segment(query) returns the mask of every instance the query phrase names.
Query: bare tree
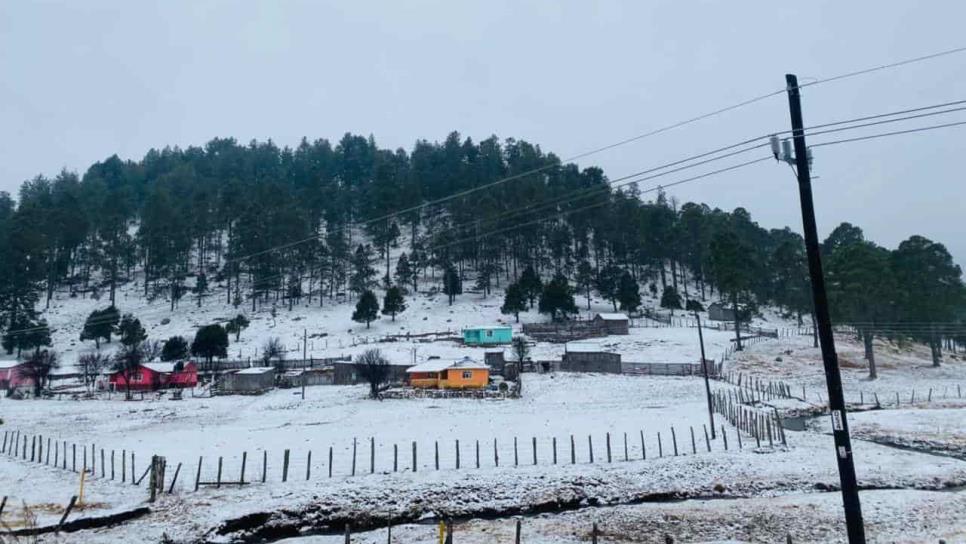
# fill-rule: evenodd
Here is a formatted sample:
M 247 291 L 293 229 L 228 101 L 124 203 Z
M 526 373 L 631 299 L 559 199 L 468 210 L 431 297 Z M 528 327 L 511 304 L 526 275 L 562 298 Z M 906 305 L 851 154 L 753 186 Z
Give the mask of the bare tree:
M 262 349 L 262 359 L 265 366 L 270 365 L 273 360 L 279 372 L 284 371 L 285 349 L 278 337 L 272 337 L 267 340 Z
M 370 349 L 357 356 L 354 363 L 355 370 L 358 374 L 369 383 L 370 389 L 369 397 L 373 399 L 377 399 L 381 398 L 381 392 L 389 388 L 390 368 L 388 360 L 384 358 L 379 349 Z
M 78 363 L 85 386 L 89 392 L 95 383 L 98 376 L 107 366 L 110 358 L 99 352 L 94 353 L 89 353 L 79 356 Z
M 145 357 L 146 352 L 149 348 L 144 341 L 131 345 L 122 347 L 114 356 L 112 365 L 114 370 L 121 373 L 125 384 L 125 397 L 128 401 L 132 398 L 131 391 L 131 383 L 133 376 L 140 372 L 140 365 L 148 360 Z

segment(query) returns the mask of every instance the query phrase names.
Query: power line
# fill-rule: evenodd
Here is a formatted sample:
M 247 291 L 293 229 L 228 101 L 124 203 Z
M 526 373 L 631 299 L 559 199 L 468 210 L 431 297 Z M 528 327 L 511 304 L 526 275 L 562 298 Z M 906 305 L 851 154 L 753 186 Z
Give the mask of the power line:
M 895 118 L 854 125 L 811 132 L 806 132 L 806 136 L 815 136 L 829 133 L 833 133 L 869 127 L 921 118 L 947 114 L 966 110 L 966 107 L 958 107 L 949 109 Z
M 567 163 L 669 131 L 765 100 L 785 93 L 788 89 L 781 89 L 745 100 L 729 106 L 708 112 L 609 144 L 562 159 L 560 163 Z M 554 163 L 536 168 L 433 200 L 347 226 L 359 227 L 382 221 L 431 206 L 441 204 L 501 184 L 545 171 L 561 165 Z M 800 88 L 823 84 L 850 78 L 878 71 L 904 66 L 966 51 L 966 47 L 960 47 L 846 73 L 814 81 L 798 86 Z M 317 239 L 320 235 L 315 235 L 243 256 L 225 260 L 225 264 L 244 260 L 274 251 L 288 248 Z
M 933 130 L 963 125 L 966 124 L 966 121 L 955 122 L 904 130 L 876 134 L 860 137 L 821 142 L 816 144 L 809 144 L 811 148 L 848 143 L 862 141 L 886 137 L 913 133 Z

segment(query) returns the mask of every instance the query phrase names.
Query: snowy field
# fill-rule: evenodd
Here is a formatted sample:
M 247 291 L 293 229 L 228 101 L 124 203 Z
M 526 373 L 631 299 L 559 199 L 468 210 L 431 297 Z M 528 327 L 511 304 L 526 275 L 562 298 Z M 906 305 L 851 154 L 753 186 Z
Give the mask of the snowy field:
M 296 456 L 292 466 L 303 474 L 308 451 L 315 452 L 313 473 L 327 472 L 327 449 L 334 448 L 336 474 L 350 471 L 352 440 L 359 442 L 359 464 L 368 466 L 370 437 L 375 439 L 379 470 L 390 469 L 393 444 L 400 446 L 407 467 L 412 440 L 423 453 L 420 463 L 423 470 L 434 463 L 434 442 L 441 442 L 441 465 L 451 467 L 455 464 L 455 441 L 460 439 L 464 466 L 475 456 L 475 441 L 482 443 L 484 463 L 493 464 L 492 448 L 494 439 L 504 463 L 512 462 L 514 437 L 519 441 L 519 455 L 532 463 L 532 439 L 536 437 L 545 463 L 549 459 L 551 441 L 556 436 L 562 453 L 572 434 L 579 442 L 578 457 L 589 458 L 587 435 L 593 435 L 597 459 L 603 459 L 606 433 L 613 435 L 614 455 L 623 455 L 623 434 L 628 432 L 630 456 L 641 456 L 639 433 L 644 430 L 650 443 L 659 431 L 670 449 L 670 426 L 676 426 L 680 442 L 689 426 L 699 427 L 707 421 L 703 382 L 695 378 L 664 378 L 560 373 L 555 375 L 524 375 L 524 398 L 501 400 L 455 399 L 401 399 L 377 401 L 367 399 L 368 386 L 319 386 L 307 388 L 305 401 L 291 390 L 276 390 L 261 396 L 229 396 L 167 400 L 124 401 L 118 394 L 112 400 L 0 401 L 6 427 L 105 448 L 138 452 L 144 460 L 153 454 L 166 456 L 169 463 L 182 462 L 195 466 L 199 455 L 211 460 L 221 456 L 234 475 L 246 450 L 253 463 L 267 449 L 274 469 L 286 448 Z
M 749 436 L 738 451 L 734 427 L 725 424 L 730 449 L 719 434 L 708 453 L 703 434 L 708 419 L 703 381 L 696 377 L 655 377 L 559 373 L 523 375 L 522 399 L 366 399 L 367 386 L 319 386 L 306 388 L 305 400 L 294 390 L 277 390 L 261 396 L 204 397 L 201 389 L 177 401 L 146 395 L 144 400 L 0 400 L 1 428 L 136 455 L 140 473 L 154 454 L 168 459 L 168 479 L 179 462 L 183 468 L 173 494 L 163 496 L 150 515 L 118 526 L 41 539 L 50 542 L 273 542 L 303 535 L 291 544 L 342 543 L 339 533 L 347 521 L 360 529 L 352 542 L 385 542 L 385 519 L 397 519 L 393 542 L 433 542 L 436 516 L 457 518 L 457 542 L 479 543 L 511 540 L 514 516 L 524 515 L 524 543 L 588 542 L 591 523 L 601 524 L 601 542 L 663 542 L 665 532 L 680 542 L 776 542 L 790 532 L 797 542 L 844 542 L 838 484 L 827 418 L 819 415 L 803 432 L 788 431 L 788 447 L 755 447 Z M 880 379 L 869 382 L 860 344 L 846 336 L 837 338 L 848 401 L 879 393 L 884 409 L 850 414 L 858 473 L 871 542 L 964 541 L 966 463 L 962 459 L 966 401 L 959 399 L 961 383 L 966 390 L 966 362 L 948 355 L 940 368 L 931 368 L 926 348 L 876 342 Z M 395 363 L 472 356 L 482 361 L 484 350 L 449 341 L 385 340 L 386 335 L 457 331 L 466 326 L 506 323 L 519 330 L 512 317 L 499 314 L 502 297 L 465 293 L 450 307 L 443 296 L 419 294 L 395 323 L 384 317 L 367 328 L 350 320 L 351 305 L 278 307 L 274 318 L 267 306 L 255 314 L 212 299 L 199 309 L 187 298 L 172 315 L 164 301 L 146 306 L 134 285 L 119 291 L 118 307 L 140 317 L 152 340 L 179 334 L 192 338 L 196 326 L 246 313 L 253 323 L 229 349 L 231 357 L 256 357 L 267 338 L 279 337 L 291 351 L 288 358 L 301 358 L 304 333 L 310 357 L 352 355 L 376 346 Z M 807 392 L 807 402 L 781 400 L 769 404 L 778 408 L 820 408 L 826 395 L 820 355 L 806 335 L 758 342 L 729 360 L 724 369 L 765 380 L 780 379 Z M 0 493 L 11 497 L 3 521 L 15 520 L 22 502 L 37 506 L 41 524 L 56 522 L 79 483 L 77 474 L 0 456 Z M 696 328 L 657 328 L 639 321 L 629 335 L 591 340 L 630 362 L 693 363 L 700 359 Z M 105 301 L 57 298 L 47 316 L 56 329 L 53 340 L 68 372 L 78 355 L 95 349 L 77 338 L 85 316 Z M 95 477 L 87 485 L 83 515 L 102 515 L 145 505 L 147 489 Z M 244 452 L 248 485 L 193 488 L 199 457 L 203 459 L 201 482 L 214 482 L 221 457 L 224 483 L 239 479 Z M 706 356 L 717 359 L 731 345 L 734 332 L 705 330 Z M 532 348 L 532 359 L 558 359 L 565 346 L 541 343 Z M 768 310 L 756 327 L 794 327 Z M 578 300 L 585 317 L 612 307 L 598 299 L 590 311 Z M 290 450 L 288 482 L 281 482 L 284 450 Z M 418 449 L 417 472 L 411 470 L 412 442 Z M 712 382 L 713 390 L 734 390 L 733 384 Z M 541 321 L 545 318 L 528 311 L 520 321 Z M 673 455 L 672 427 L 680 454 Z M 551 458 L 555 438 L 559 463 Z M 901 406 L 889 405 L 899 391 Z M 607 463 L 607 435 L 613 462 Z M 457 443 L 462 468 L 456 470 Z

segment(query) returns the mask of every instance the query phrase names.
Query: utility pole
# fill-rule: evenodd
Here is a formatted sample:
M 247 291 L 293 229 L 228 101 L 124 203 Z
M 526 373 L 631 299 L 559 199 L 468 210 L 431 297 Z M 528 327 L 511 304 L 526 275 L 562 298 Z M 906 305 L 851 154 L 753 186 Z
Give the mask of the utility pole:
M 834 440 L 847 527 L 849 544 L 865 544 L 865 535 L 846 414 L 844 396 L 831 323 L 821 261 L 811 185 L 809 160 L 804 131 L 799 88 L 796 75 L 786 74 L 787 91 L 788 95 L 796 165 L 803 222 L 803 229 L 809 268 L 816 321 L 826 377 Z
M 303 330 L 303 361 L 307 360 L 308 359 L 307 354 L 307 330 L 305 327 Z
M 701 354 L 701 361 L 707 398 L 709 416 L 711 432 L 711 438 L 715 439 L 716 435 L 712 405 L 712 400 L 709 381 L 709 376 L 705 354 L 705 349 L 703 341 L 703 333 L 699 314 L 696 310 L 694 314 L 697 324 Z

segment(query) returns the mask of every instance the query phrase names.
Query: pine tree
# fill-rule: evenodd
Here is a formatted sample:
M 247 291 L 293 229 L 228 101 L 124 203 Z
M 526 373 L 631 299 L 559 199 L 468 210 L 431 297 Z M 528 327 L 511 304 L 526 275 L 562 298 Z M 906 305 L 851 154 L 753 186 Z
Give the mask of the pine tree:
M 187 340 L 181 336 L 172 336 L 166 340 L 163 346 L 161 354 L 161 360 L 166 362 L 183 360 L 189 355 L 189 346 Z
M 618 287 L 618 293 L 617 297 L 620 304 L 620 310 L 630 313 L 634 312 L 641 306 L 641 299 L 638 282 L 633 278 L 629 272 L 624 271 L 620 279 Z
M 396 286 L 391 286 L 386 292 L 384 299 L 382 311 L 383 315 L 392 315 L 392 321 L 394 321 L 397 314 L 405 311 L 406 307 L 404 298 L 401 287 Z
M 367 328 L 370 328 L 370 323 L 378 317 L 379 308 L 379 304 L 375 294 L 370 290 L 366 290 L 361 295 L 356 305 L 355 310 L 352 315 L 352 320 L 361 323 L 365 323 Z
M 501 313 L 505 315 L 514 314 L 517 323 L 519 321 L 519 312 L 527 310 L 527 301 L 525 293 L 519 283 L 512 283 L 507 288 L 505 293 L 504 302 L 501 308 Z
M 131 314 L 124 314 L 117 328 L 117 334 L 119 335 L 121 344 L 125 347 L 129 348 L 138 344 L 147 339 L 147 334 L 140 321 Z
M 751 288 L 753 279 L 754 270 L 752 262 L 754 258 L 752 249 L 740 239 L 736 233 L 730 230 L 726 230 L 717 234 L 711 244 L 711 251 L 710 255 L 713 274 L 720 291 L 730 298 L 735 321 L 736 350 L 742 350 L 740 331 L 741 314 L 739 310 L 739 300 L 744 298 L 749 303 L 747 294 Z
M 517 283 L 518 283 L 529 303 L 529 307 L 532 308 L 534 303 L 540 296 L 543 290 L 543 286 L 540 278 L 532 266 L 527 266 L 522 273 Z
M 192 355 L 205 358 L 206 362 L 210 365 L 214 357 L 220 358 L 227 357 L 228 337 L 227 333 L 221 325 L 217 324 L 210 324 L 199 328 L 192 342 L 190 350 Z
M 80 341 L 94 340 L 96 349 L 100 348 L 100 340 L 103 339 L 109 343 L 113 332 L 119 321 L 119 317 L 117 308 L 109 307 L 102 310 L 95 310 L 90 313 L 85 322 L 80 335 Z
M 250 322 L 243 314 L 238 314 L 237 316 L 228 321 L 225 325 L 225 329 L 227 333 L 236 335 L 236 343 L 240 340 L 240 333 L 249 326 Z
M 443 291 L 448 297 L 448 301 L 449 305 L 452 305 L 457 295 L 462 294 L 462 281 L 457 271 L 450 265 L 445 268 L 443 276 Z
M 410 264 L 409 258 L 405 252 L 402 252 L 397 261 L 395 276 L 397 284 L 402 288 L 406 288 L 411 285 L 413 286 L 413 293 L 417 293 L 416 286 L 415 272 Z
M 373 279 L 377 274 L 376 270 L 371 266 L 371 246 L 359 244 L 352 258 L 352 274 L 349 280 L 349 289 L 357 294 L 361 294 L 370 289 L 373 284 Z
M 194 292 L 197 298 L 197 303 L 198 307 L 201 307 L 203 298 L 208 290 L 208 283 L 206 274 L 200 273 L 197 278 L 196 283 L 194 288 Z
M 674 314 L 674 310 L 681 309 L 681 298 L 676 289 L 672 286 L 666 286 L 661 297 L 660 304 L 662 308 L 669 309 L 672 317 Z
M 620 291 L 620 280 L 624 272 L 617 266 L 612 264 L 605 267 L 599 274 L 597 280 L 597 290 L 604 299 L 611 302 L 615 311 L 617 310 L 617 303 Z
M 552 320 L 565 319 L 570 315 L 578 313 L 573 296 L 573 290 L 570 286 L 565 276 L 561 274 L 556 274 L 552 280 L 545 285 L 539 299 L 538 310 L 541 313 L 550 315 Z
M 589 262 L 585 260 L 581 260 L 577 267 L 576 286 L 586 294 L 587 304 L 587 310 L 591 310 L 591 292 L 594 282 L 594 278 L 593 269 Z

